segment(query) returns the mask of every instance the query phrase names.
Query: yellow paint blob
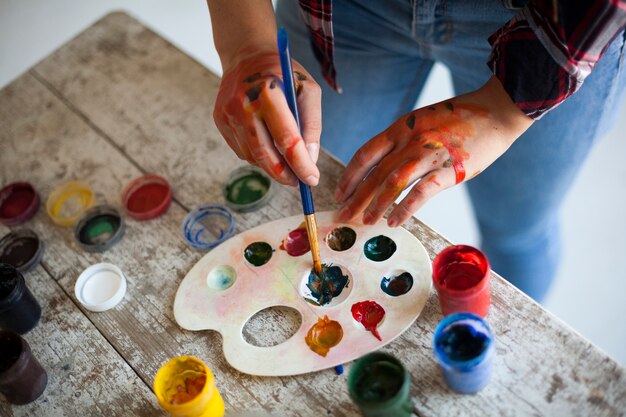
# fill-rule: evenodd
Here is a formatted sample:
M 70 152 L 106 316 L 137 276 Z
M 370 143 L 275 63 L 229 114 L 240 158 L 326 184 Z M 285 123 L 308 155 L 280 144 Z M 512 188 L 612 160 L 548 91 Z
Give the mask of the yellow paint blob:
M 343 331 L 341 326 L 337 321 L 331 320 L 325 315 L 323 319 L 319 318 L 317 323 L 312 326 L 305 337 L 305 341 L 312 351 L 324 357 L 326 356 L 331 348 L 339 344 L 343 336 Z

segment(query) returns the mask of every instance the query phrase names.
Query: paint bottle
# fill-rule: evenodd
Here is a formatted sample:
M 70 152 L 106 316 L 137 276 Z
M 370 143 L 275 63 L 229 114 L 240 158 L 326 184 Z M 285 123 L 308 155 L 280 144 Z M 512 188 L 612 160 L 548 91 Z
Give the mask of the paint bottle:
M 473 394 L 479 392 L 489 383 L 492 373 L 492 365 L 495 348 L 495 339 L 491 330 L 485 321 L 478 316 L 470 313 L 456 313 L 444 318 L 435 329 L 433 350 L 435 358 L 441 369 L 444 379 L 449 387 L 456 392 L 464 394 Z
M 38 398 L 43 392 L 47 384 L 47 376 L 46 372 L 41 365 L 33 355 L 29 345 L 24 339 L 14 332 L 8 331 L 0 331 L 0 390 L 5 396 L 8 402 L 18 405 L 30 403 Z
M 43 243 L 34 231 L 27 229 L 14 231 L 9 233 L 0 239 L 0 263 L 5 263 L 13 266 L 22 273 L 27 272 L 39 264 L 43 256 L 44 247 Z
M 214 377 L 209 368 L 198 358 L 191 356 L 181 356 L 172 359 L 160 368 L 155 377 L 154 384 L 154 391 L 161 406 L 173 416 L 182 417 L 223 417 L 225 410 L 223 401 L 215 385 Z
M 22 334 L 28 332 L 36 326 L 41 316 L 41 307 L 28 288 L 21 273 L 11 265 L 0 263 L 0 328 L 13 331 Z
M 366 355 L 356 361 L 351 367 L 348 379 L 349 392 L 352 399 L 365 417 L 410 417 L 413 409 L 410 395 L 410 376 L 399 360 L 388 354 L 380 352 L 374 352 Z
M 483 318 L 487 315 L 490 305 L 490 267 L 486 256 L 479 250 L 473 247 L 465 245 L 456 245 L 448 247 L 438 254 L 433 262 L 433 282 L 439 296 L 440 304 L 444 316 L 459 312 L 471 312 Z
M 232 209 L 238 212 L 249 212 L 258 209 L 267 203 L 272 198 L 274 185 L 270 177 L 262 170 L 253 166 L 246 166 L 235 169 L 230 175 L 228 179 L 223 185 L 222 190 L 227 206 Z
M 27 182 L 16 182 L 5 186 L 0 191 L 0 223 L 9 226 L 14 226 L 25 222 L 35 215 L 40 205 L 40 198 L 33 186 Z

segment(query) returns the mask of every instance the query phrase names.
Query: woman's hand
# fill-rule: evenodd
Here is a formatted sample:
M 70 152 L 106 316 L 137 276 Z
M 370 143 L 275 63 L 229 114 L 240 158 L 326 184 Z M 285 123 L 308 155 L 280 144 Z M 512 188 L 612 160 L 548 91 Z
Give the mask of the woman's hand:
M 389 226 L 394 227 L 404 223 L 429 199 L 442 190 L 472 178 L 479 174 L 508 149 L 511 144 L 532 124 L 532 120 L 515 106 L 497 79 L 493 78 L 482 88 L 471 93 L 416 110 L 402 117 L 386 130 L 372 139 L 357 151 L 345 170 L 336 190 L 336 201 L 344 203 L 338 214 L 338 221 L 346 222 L 362 215 L 363 224 L 373 224 L 379 221 L 405 188 L 419 180 L 403 200 L 393 210 L 387 220 Z
M 228 144 L 238 157 L 262 168 L 273 178 L 281 183 L 293 185 L 297 184 L 296 176 L 309 185 L 317 185 L 320 174 L 316 164 L 318 155 L 321 129 L 321 91 L 319 86 L 302 66 L 294 60 L 293 64 L 299 112 L 302 129 L 302 137 L 282 91 L 279 56 L 275 49 L 261 50 L 255 49 L 254 52 L 238 53 L 239 58 L 229 67 L 225 69 L 215 105 L 214 118 L 217 126 Z

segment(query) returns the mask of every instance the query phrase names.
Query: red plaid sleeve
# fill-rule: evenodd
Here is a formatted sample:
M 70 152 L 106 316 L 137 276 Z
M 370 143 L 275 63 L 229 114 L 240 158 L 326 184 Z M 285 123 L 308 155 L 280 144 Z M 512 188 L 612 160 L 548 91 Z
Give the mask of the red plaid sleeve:
M 488 64 L 494 74 L 500 81 L 516 105 L 529 117 L 536 119 L 557 106 L 579 89 L 612 40 L 623 31 L 626 24 L 626 0 L 536 0 L 531 2 L 506 24 L 489 37 L 489 41 L 492 46 L 492 52 Z
M 342 92 L 336 81 L 336 72 L 333 53 L 334 45 L 334 41 L 332 23 L 332 0 L 299 0 L 301 18 L 309 30 L 313 51 L 317 59 L 321 64 L 322 74 L 329 85 L 337 92 Z

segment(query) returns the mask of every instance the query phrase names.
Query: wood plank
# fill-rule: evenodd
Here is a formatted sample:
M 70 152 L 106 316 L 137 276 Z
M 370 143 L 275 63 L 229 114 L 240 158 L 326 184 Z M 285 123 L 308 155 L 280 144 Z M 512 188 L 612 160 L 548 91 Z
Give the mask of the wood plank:
M 33 352 L 48 373 L 48 384 L 42 396 L 32 403 L 20 406 L 10 405 L 0 394 L 0 417 L 16 416 L 75 416 L 84 415 L 87 410 L 93 415 L 122 416 L 143 416 L 164 415 L 150 390 L 125 361 L 80 311 L 62 289 L 41 266 L 25 274 L 27 284 L 42 307 L 42 318 L 37 327 L 23 336 L 30 345 Z M 5 228 L 0 228 L 0 233 L 5 234 Z
M 109 15 L 35 67 L 32 74 L 50 89 L 87 124 L 144 170 L 162 173 L 172 181 L 177 199 L 184 208 L 203 202 L 222 201 L 220 184 L 238 163 L 220 138 L 211 116 L 219 79 L 130 17 L 119 13 Z M 457 396 L 446 389 L 431 355 L 432 331 L 441 317 L 436 296 L 432 294 L 423 315 L 405 335 L 385 349 L 397 355 L 410 369 L 413 379 L 412 390 L 416 412 L 420 415 L 458 414 L 469 415 L 499 414 L 504 415 L 570 414 L 575 415 L 618 415 L 626 409 L 626 379 L 623 368 L 500 278 L 493 275 L 493 307 L 488 319 L 497 336 L 498 344 L 494 380 L 486 390 L 475 396 Z M 218 342 L 212 333 L 193 334 L 179 330 L 170 316 L 173 295 L 180 279 L 200 255 L 186 251 L 171 223 L 163 223 L 157 232 L 149 225 L 135 228 L 138 245 L 146 251 L 158 251 L 158 257 L 140 256 L 136 248 L 119 246 L 150 266 L 139 266 L 133 257 L 113 250 L 109 256 L 119 264 L 134 269 L 143 299 L 126 300 L 122 307 L 129 315 L 89 316 L 145 380 L 150 380 L 159 365 L 155 351 L 172 354 L 191 341 L 213 342 L 210 350 L 195 347 L 218 371 L 218 385 L 235 378 L 244 390 L 232 385 L 223 390 L 230 408 L 245 409 L 254 404 L 239 399 L 241 395 L 251 395 L 266 409 L 285 415 L 317 415 L 326 412 L 336 415 L 353 415 L 355 410 L 347 395 L 345 378 L 326 372 L 291 378 L 258 378 L 239 375 L 223 363 Z M 298 194 L 293 190 L 282 187 L 268 206 L 252 214 L 237 217 L 239 231 L 266 221 L 298 213 Z M 314 190 L 318 210 L 333 208 L 332 191 L 342 167 L 323 153 L 320 159 L 321 185 Z M 407 227 L 420 238 L 432 256 L 449 243 L 420 222 L 413 222 Z M 74 277 L 67 274 L 63 263 L 50 261 L 49 268 L 65 288 L 71 287 Z M 157 329 L 167 343 L 158 338 L 145 338 L 144 333 Z M 62 244 L 72 247 L 72 242 L 66 238 Z M 159 236 L 158 246 L 151 240 Z

